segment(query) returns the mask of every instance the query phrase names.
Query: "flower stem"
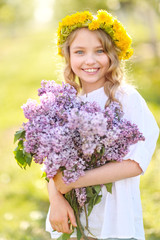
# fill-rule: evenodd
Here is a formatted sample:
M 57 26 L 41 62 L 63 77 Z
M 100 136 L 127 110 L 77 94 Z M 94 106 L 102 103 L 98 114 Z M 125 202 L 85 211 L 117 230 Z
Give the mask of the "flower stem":
M 84 208 L 86 221 L 86 228 L 88 231 L 88 216 L 86 206 L 84 203 Z
M 86 220 L 86 224 L 85 228 L 88 232 L 90 234 L 95 238 L 95 235 L 92 234 L 89 229 L 88 218 L 87 209 L 85 204 L 84 207 L 84 208 Z
M 76 213 L 77 223 L 81 233 L 84 240 L 89 240 L 86 236 L 84 232 L 83 226 L 82 225 L 80 221 L 79 212 L 80 211 L 76 211 Z

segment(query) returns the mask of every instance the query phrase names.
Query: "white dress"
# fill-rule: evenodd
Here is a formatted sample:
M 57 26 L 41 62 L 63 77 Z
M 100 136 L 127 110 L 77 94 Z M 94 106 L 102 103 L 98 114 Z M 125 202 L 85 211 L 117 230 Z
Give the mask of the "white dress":
M 113 238 L 135 238 L 138 240 L 145 240 L 144 232 L 142 211 L 139 186 L 140 176 L 137 176 L 118 181 L 113 183 L 112 194 L 108 193 L 105 187 L 102 187 L 102 199 L 99 204 L 95 205 L 89 217 L 89 228 L 91 233 L 98 239 Z M 132 87 L 128 85 L 124 85 L 118 89 L 116 96 L 122 104 L 124 113 L 124 117 L 133 123 L 137 124 L 139 129 L 143 134 L 145 138 L 145 141 L 141 141 L 131 146 L 129 152 L 124 159 L 130 159 L 138 162 L 144 173 L 148 166 L 154 152 L 159 134 L 159 129 L 153 116 L 146 104 L 146 103 L 139 93 Z M 80 97 L 82 100 L 92 102 L 96 101 L 101 107 L 103 109 L 107 100 L 107 98 L 103 87 L 81 96 Z M 53 231 L 49 221 L 49 211 L 48 213 L 46 223 L 46 231 L 50 232 L 52 238 L 57 238 L 62 234 Z M 81 222 L 85 227 L 85 216 L 83 212 L 81 215 Z M 77 237 L 74 232 L 71 237 Z M 93 236 L 88 234 L 88 236 L 93 237 Z

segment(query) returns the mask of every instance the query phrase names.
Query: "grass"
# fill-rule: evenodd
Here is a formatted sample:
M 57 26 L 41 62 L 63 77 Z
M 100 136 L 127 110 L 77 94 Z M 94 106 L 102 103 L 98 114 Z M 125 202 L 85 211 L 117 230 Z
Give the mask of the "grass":
M 44 231 L 45 220 L 48 209 L 48 199 L 45 181 L 41 177 L 42 172 L 40 168 L 34 164 L 26 171 L 19 168 L 16 163 L 13 156 L 14 145 L 13 142 L 13 134 L 19 127 L 24 119 L 22 111 L 20 107 L 29 98 L 36 98 L 38 88 L 42 79 L 59 79 L 62 75 L 58 73 L 59 65 L 61 65 L 60 59 L 56 55 L 55 45 L 52 43 L 53 31 L 49 29 L 38 31 L 22 31 L 13 35 L 9 33 L 1 34 L 1 44 L 0 49 L 1 53 L 0 64 L 1 88 L 0 89 L 0 109 L 1 113 L 0 122 L 0 166 L 0 206 L 0 240 L 46 240 L 50 239 L 50 235 Z M 159 157 L 160 153 L 160 140 L 152 161 L 146 173 L 141 179 L 141 188 L 145 230 L 147 240 L 156 240 L 160 239 L 160 213 L 159 204 L 160 198 L 159 194 L 160 190 L 160 180 L 159 167 L 160 161 Z M 157 121 L 160 127 L 160 112 L 159 107 L 160 101 L 159 94 L 160 84 L 157 77 L 160 73 L 159 69 L 153 60 L 148 60 L 141 63 L 132 63 L 133 71 L 129 74 L 136 80 L 136 84 L 140 92 L 145 98 Z
M 1 217 L 0 224 L 0 239 L 3 240 L 9 239 L 24 240 L 43 240 L 51 238 L 44 230 L 45 220 L 48 207 L 48 200 L 45 181 L 41 178 L 42 172 L 36 165 L 26 171 L 19 168 L 13 157 L 13 151 L 15 146 L 13 144 L 13 134 L 19 127 L 24 119 L 22 111 L 20 107 L 30 97 L 35 98 L 42 79 L 55 79 L 56 71 L 54 71 L 55 67 L 54 50 L 54 46 L 51 41 L 53 33 L 46 30 L 42 32 L 26 33 L 22 32 L 18 35 L 6 39 L 2 39 L 2 43 L 1 48 L 2 58 L 0 66 L 1 83 L 0 96 L 0 107 L 1 111 L 0 126 L 1 133 L 0 136 L 0 157 L 1 161 L 0 178 L 0 188 L 1 186 L 0 201 L 1 205 L 0 212 Z

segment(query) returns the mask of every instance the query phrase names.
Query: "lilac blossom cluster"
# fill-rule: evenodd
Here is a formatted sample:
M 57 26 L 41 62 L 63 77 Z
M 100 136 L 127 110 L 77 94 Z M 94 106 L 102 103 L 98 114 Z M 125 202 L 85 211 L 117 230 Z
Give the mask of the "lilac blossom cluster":
M 79 177 L 84 175 L 85 170 L 101 166 L 112 160 L 121 161 L 126 154 L 128 153 L 130 145 L 144 139 L 137 126 L 124 119 L 120 106 L 117 102 L 111 103 L 108 107 L 103 110 L 95 103 L 83 102 L 81 100 L 76 94 L 76 90 L 68 84 L 59 85 L 52 81 L 43 81 L 41 83 L 41 87 L 38 91 L 38 95 L 40 96 L 40 103 L 34 100 L 28 100 L 27 103 L 22 106 L 25 116 L 28 120 L 28 122 L 23 124 L 25 132 L 25 141 L 24 143 L 25 151 L 32 154 L 36 163 L 44 163 L 46 173 L 48 178 L 53 178 L 59 169 L 63 171 L 63 179 L 66 184 L 76 181 Z M 80 206 L 83 206 L 86 201 L 86 193 L 85 188 L 81 189 L 77 189 L 75 193 Z

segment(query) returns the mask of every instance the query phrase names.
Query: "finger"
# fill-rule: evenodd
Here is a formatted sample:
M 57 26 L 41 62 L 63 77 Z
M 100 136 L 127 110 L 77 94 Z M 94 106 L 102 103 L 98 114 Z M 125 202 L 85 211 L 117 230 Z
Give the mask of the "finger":
M 67 218 L 67 221 L 64 222 L 63 227 L 63 232 L 66 233 L 70 233 L 68 234 L 72 233 L 72 229 L 70 229 L 70 221 L 69 223 Z
M 63 229 L 62 225 L 54 225 L 54 228 L 53 229 L 58 232 L 63 232 L 63 230 L 61 229 Z
M 53 230 L 59 232 L 63 232 L 61 231 L 62 229 L 62 225 L 58 223 L 53 223 L 55 224 L 51 223 L 52 228 Z
M 63 218 L 62 227 L 62 232 L 65 233 L 70 233 L 73 231 L 70 231 L 68 219 L 67 215 L 66 217 Z
M 74 213 L 73 209 L 70 209 L 68 212 L 69 217 L 71 224 L 75 227 L 77 227 L 76 219 Z

